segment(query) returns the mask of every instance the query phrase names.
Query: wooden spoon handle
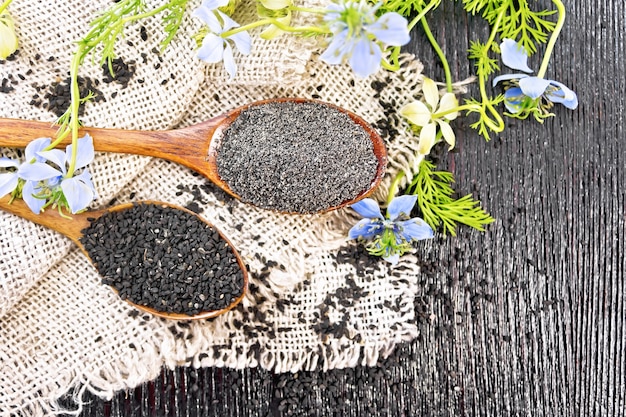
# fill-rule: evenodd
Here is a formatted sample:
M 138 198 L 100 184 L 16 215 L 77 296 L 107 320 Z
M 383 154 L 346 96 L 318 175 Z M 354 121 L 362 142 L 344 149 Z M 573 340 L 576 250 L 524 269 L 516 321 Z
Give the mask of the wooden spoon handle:
M 19 199 L 10 202 L 10 194 L 0 198 L 0 209 L 56 231 L 72 239 L 78 246 L 82 248 L 82 244 L 78 241 L 82 235 L 82 230 L 90 225 L 90 221 L 87 219 L 98 217 L 103 213 L 99 211 L 92 211 L 73 215 L 69 218 L 61 216 L 57 209 L 49 208 L 39 214 L 33 213 L 23 200 Z
M 89 133 L 94 139 L 94 147 L 96 151 L 122 153 L 158 157 L 182 164 L 192 168 L 203 164 L 206 158 L 212 134 L 220 123 L 227 116 L 221 116 L 195 125 L 180 129 L 160 131 L 149 131 L 110 129 L 85 127 L 81 129 L 79 136 Z M 25 147 L 34 139 L 42 137 L 55 137 L 58 127 L 45 122 L 15 119 L 0 119 L 0 146 L 15 147 Z M 61 145 L 71 143 L 68 137 Z

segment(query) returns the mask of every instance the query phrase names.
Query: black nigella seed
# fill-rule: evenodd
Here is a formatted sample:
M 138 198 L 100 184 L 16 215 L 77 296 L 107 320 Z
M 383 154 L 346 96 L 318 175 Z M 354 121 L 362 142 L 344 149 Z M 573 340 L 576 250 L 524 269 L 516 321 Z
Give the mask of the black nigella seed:
M 116 289 L 121 298 L 162 312 L 195 315 L 201 312 L 220 310 L 231 304 L 243 292 L 244 278 L 232 248 L 225 242 L 216 230 L 191 213 L 173 208 L 154 204 L 136 204 L 127 209 L 109 212 L 94 220 L 82 232 L 81 242 L 106 284 Z M 218 242 L 222 244 L 206 245 L 207 241 Z
M 245 201 L 259 207 L 287 212 L 310 213 L 321 211 L 340 204 L 355 197 L 370 186 L 375 177 L 378 165 L 369 133 L 342 111 L 322 103 L 297 103 L 288 101 L 254 105 L 242 111 L 235 121 L 224 130 L 217 159 L 219 176 Z
M 102 66 L 104 79 L 102 80 L 106 83 L 110 83 L 114 81 L 117 83 L 122 85 L 122 88 L 126 88 L 130 80 L 135 72 L 135 68 L 134 61 L 125 62 L 122 58 L 116 58 L 111 61 L 111 68 L 109 66 L 108 62 L 105 62 Z M 111 73 L 111 69 L 114 71 Z

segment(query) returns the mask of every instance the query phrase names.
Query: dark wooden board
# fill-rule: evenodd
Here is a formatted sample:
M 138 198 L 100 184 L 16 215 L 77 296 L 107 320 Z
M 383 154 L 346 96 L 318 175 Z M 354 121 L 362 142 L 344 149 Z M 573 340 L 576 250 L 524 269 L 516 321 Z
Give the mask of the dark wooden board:
M 566 3 L 568 17 L 547 74 L 578 91 L 580 106 L 576 111 L 555 107 L 556 116 L 542 125 L 532 120 L 507 122 L 507 130 L 487 143 L 468 127 L 467 120 L 457 123 L 458 151 L 447 156 L 442 166 L 454 171 L 458 193 L 473 193 L 497 220 L 484 234 L 463 227 L 456 238 L 439 238 L 423 247 L 424 270 L 416 297 L 420 338 L 401 347 L 379 367 L 276 375 L 260 369 L 233 370 L 212 368 L 164 370 L 158 379 L 104 401 L 88 394 L 84 416 L 256 416 L 279 415 L 324 416 L 626 416 L 626 359 L 625 306 L 626 138 L 624 134 L 626 79 L 626 7 L 623 0 L 572 0 Z M 430 20 L 432 29 L 450 60 L 455 79 L 465 79 L 473 70 L 465 52 L 470 39 L 486 39 L 487 29 L 480 19 L 466 15 L 459 3 L 446 0 Z M 408 48 L 424 61 L 426 75 L 443 80 L 443 73 L 420 30 Z M 538 56 L 530 65 L 539 68 Z

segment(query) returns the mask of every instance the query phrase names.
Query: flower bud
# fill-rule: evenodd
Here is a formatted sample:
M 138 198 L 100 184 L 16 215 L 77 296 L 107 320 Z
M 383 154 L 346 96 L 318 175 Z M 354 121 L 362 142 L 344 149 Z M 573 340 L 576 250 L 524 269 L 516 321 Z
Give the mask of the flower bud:
M 229 0 L 227 5 L 223 6 L 218 9 L 229 16 L 232 16 L 237 8 L 240 2 L 240 0 Z
M 16 51 L 18 47 L 18 40 L 15 31 L 12 17 L 7 13 L 3 13 L 5 14 L 0 15 L 0 59 L 5 59 Z

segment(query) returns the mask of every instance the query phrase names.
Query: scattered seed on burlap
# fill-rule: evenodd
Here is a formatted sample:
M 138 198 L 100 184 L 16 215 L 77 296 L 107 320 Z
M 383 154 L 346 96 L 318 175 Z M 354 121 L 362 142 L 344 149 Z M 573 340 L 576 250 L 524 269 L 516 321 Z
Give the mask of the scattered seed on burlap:
M 217 159 L 218 174 L 244 201 L 263 208 L 295 213 L 314 213 L 340 204 L 355 197 L 370 186 L 375 176 L 378 162 L 368 132 L 344 113 L 332 107 L 319 103 L 278 102 L 253 106 L 241 112 L 239 116 L 224 132 Z
M 11 85 L 11 80 L 7 78 L 3 78 L 1 81 L 0 86 L 0 93 L 9 93 L 12 91 L 14 91 L 14 88 L 12 84 Z
M 114 81 L 122 85 L 122 89 L 126 88 L 128 84 L 135 72 L 135 61 L 131 60 L 126 63 L 121 57 L 111 60 L 111 69 L 106 61 L 102 66 L 103 72 L 103 82 L 110 83 Z M 112 67 L 113 73 L 110 72 Z
M 137 204 L 128 209 L 107 213 L 92 221 L 91 225 L 82 231 L 81 242 L 102 277 L 102 282 L 115 288 L 121 298 L 162 312 L 194 315 L 201 312 L 218 310 L 226 307 L 242 294 L 244 284 L 243 275 L 232 248 L 224 241 L 216 230 L 197 217 L 185 211 L 153 204 Z
M 30 104 L 37 107 L 42 107 L 54 113 L 57 117 L 61 117 L 65 113 L 71 102 L 71 94 L 70 85 L 72 80 L 68 77 L 61 81 L 56 81 L 48 86 L 36 86 L 35 88 L 38 93 L 43 90 L 46 91 L 42 99 L 39 94 L 35 94 Z M 81 97 L 85 97 L 91 92 L 94 96 L 92 101 L 97 102 L 105 100 L 103 93 L 97 87 L 98 82 L 86 77 L 78 77 L 79 92 Z M 81 103 L 79 107 L 79 116 L 84 115 L 84 109 L 85 103 Z

